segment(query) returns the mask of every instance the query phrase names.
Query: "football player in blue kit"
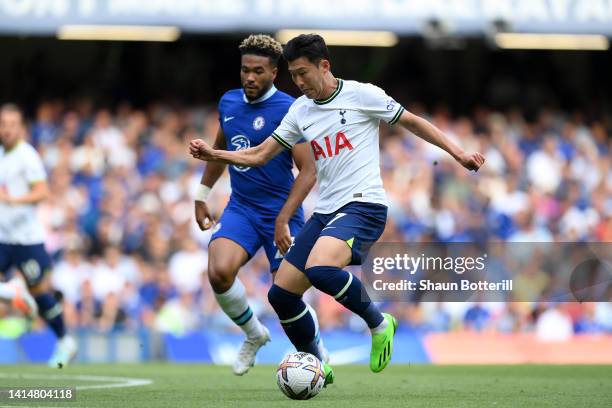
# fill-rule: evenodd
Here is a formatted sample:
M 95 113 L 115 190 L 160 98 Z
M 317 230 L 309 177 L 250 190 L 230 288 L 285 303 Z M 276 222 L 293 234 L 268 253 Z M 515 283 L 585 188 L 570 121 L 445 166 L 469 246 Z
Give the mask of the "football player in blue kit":
M 295 101 L 277 129 L 272 132 L 270 138 L 255 147 L 238 151 L 213 150 L 202 140 L 191 140 L 190 151 L 193 157 L 209 162 L 219 162 L 243 166 L 260 166 L 293 149 L 297 142 L 306 138 L 310 143 L 317 172 L 319 196 L 313 215 L 296 237 L 295 244 L 284 258 L 267 297 L 276 312 L 287 335 L 298 350 L 316 354 L 318 350 L 312 331 L 301 329 L 313 325 L 303 310 L 302 294 L 312 286 L 329 295 L 365 321 L 371 332 L 370 370 L 377 373 L 385 369 L 391 360 L 397 321 L 391 314 L 381 312 L 376 304 L 372 302 L 359 278 L 343 268 L 349 265 L 362 265 L 371 245 L 379 239 L 385 227 L 388 203 L 380 174 L 379 129 L 381 119 L 391 125 L 398 124 L 428 142 L 441 148 L 468 170 L 477 171 L 485 162 L 484 156 L 477 152 L 469 153 L 429 122 L 407 111 L 383 90 L 375 85 L 337 78 L 332 74 L 329 52 L 323 38 L 316 34 L 302 34 L 290 40 L 285 47 L 284 54 L 292 79 L 304 95 Z M 325 385 L 332 383 L 334 376 L 330 366 L 324 363 Z
M 270 340 L 268 329 L 262 325 L 249 305 L 244 285 L 237 276 L 239 269 L 253 257 L 259 248 L 263 247 L 270 264 L 270 271 L 274 274 L 292 243 L 293 238 L 305 223 L 301 204 L 316 181 L 315 168 L 307 143 L 298 143 L 293 150 L 285 152 L 261 167 L 229 166 L 232 194 L 219 222 L 215 222 L 206 202 L 211 189 L 224 171 L 226 165 L 221 163 L 208 163 L 197 191 L 195 201 L 196 220 L 201 230 L 214 229 L 209 246 L 208 276 L 219 306 L 247 334 L 233 366 L 235 375 L 244 375 L 254 363 L 257 351 Z M 216 149 L 235 151 L 257 146 L 279 125 L 295 98 L 276 89 L 274 84 L 282 51 L 280 43 L 266 35 L 251 35 L 238 46 L 241 54 L 241 78 L 242 88 L 230 90 L 223 95 L 218 105 L 220 126 L 214 144 Z M 311 313 L 313 317 L 312 332 L 318 339 L 318 326 L 314 310 L 306 304 L 303 313 Z M 300 171 L 295 180 L 292 172 L 293 160 Z M 327 352 L 319 341 L 320 355 L 327 356 Z

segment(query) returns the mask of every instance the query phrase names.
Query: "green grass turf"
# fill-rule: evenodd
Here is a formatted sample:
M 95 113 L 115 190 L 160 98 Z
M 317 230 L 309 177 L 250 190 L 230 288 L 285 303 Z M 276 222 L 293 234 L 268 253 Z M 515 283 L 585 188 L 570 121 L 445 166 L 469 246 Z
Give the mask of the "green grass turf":
M 316 398 L 308 401 L 290 401 L 278 390 L 275 381 L 275 366 L 257 366 L 243 377 L 233 376 L 229 367 L 201 365 L 149 364 L 145 365 L 74 365 L 62 370 L 52 370 L 42 366 L 0 366 L 0 387 L 18 387 L 101 384 L 105 382 L 5 378 L 9 375 L 59 375 L 63 376 L 90 375 L 140 378 L 154 380 L 152 385 L 129 388 L 78 390 L 75 402 L 61 402 L 27 403 L 27 406 L 88 407 L 217 407 L 283 407 L 309 404 L 318 407 L 455 407 L 583 407 L 587 408 L 612 407 L 612 366 L 422 366 L 392 365 L 379 374 L 372 374 L 366 366 L 335 366 L 336 383 L 323 390 Z M 0 401 L 0 407 L 20 405 L 6 401 Z

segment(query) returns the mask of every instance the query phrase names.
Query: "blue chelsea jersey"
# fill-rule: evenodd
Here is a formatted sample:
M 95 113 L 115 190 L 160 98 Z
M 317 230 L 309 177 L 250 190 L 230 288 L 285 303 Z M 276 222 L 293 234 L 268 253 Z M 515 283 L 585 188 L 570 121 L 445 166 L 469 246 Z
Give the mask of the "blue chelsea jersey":
M 295 98 L 278 90 L 273 86 L 268 92 L 258 99 L 253 101 L 247 100 L 242 89 L 230 90 L 223 95 L 218 105 L 220 125 L 224 133 L 226 140 L 227 150 L 231 151 L 240 150 L 256 146 L 265 141 L 279 125 Z M 254 168 L 233 165 L 229 166 L 232 193 L 230 200 L 236 204 L 246 206 L 264 215 L 276 217 L 287 199 L 294 180 L 292 171 L 293 163 L 291 152 L 283 148 L 283 151 L 263 166 Z M 300 206 L 294 216 L 303 218 L 303 211 Z

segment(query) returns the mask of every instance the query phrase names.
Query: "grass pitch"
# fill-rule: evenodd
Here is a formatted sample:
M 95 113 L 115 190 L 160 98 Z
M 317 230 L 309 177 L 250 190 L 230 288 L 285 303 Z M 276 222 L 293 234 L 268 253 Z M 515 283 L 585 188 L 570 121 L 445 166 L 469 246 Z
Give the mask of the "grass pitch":
M 257 366 L 242 378 L 234 376 L 229 367 L 202 365 L 146 364 L 142 365 L 74 365 L 61 370 L 54 370 L 41 366 L 0 366 L 0 387 L 70 386 L 85 387 L 77 390 L 76 401 L 54 402 L 26 402 L 0 401 L 0 407 L 16 406 L 77 408 L 85 407 L 284 407 L 309 404 L 318 407 L 437 407 L 612 407 L 612 366 L 421 366 L 391 365 L 379 374 L 372 374 L 366 366 L 335 366 L 336 383 L 323 390 L 317 397 L 308 401 L 294 401 L 287 399 L 276 387 L 274 366 Z M 126 387 L 107 388 L 112 385 L 124 385 L 136 379 L 151 384 Z

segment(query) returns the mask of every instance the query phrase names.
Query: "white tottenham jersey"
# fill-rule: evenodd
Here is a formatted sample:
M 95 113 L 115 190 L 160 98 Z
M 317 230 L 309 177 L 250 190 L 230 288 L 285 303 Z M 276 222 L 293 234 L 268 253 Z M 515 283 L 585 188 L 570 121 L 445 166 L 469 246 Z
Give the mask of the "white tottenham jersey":
M 272 137 L 285 148 L 290 149 L 303 137 L 309 142 L 316 166 L 320 197 L 314 212 L 326 214 L 332 213 L 350 202 L 357 201 L 388 205 L 380 174 L 379 143 L 379 124 L 382 119 L 393 125 L 399 120 L 404 108 L 377 86 L 353 81 L 346 81 L 339 79 L 337 89 L 327 100 L 312 100 L 302 96 L 294 102 Z
M 28 194 L 33 183 L 46 180 L 46 175 L 42 161 L 35 149 L 27 143 L 23 141 L 7 152 L 0 146 L 0 190 L 12 197 L 18 197 Z M 0 243 L 9 244 L 29 245 L 40 244 L 44 242 L 44 231 L 37 218 L 36 205 L 10 205 L 0 202 Z

